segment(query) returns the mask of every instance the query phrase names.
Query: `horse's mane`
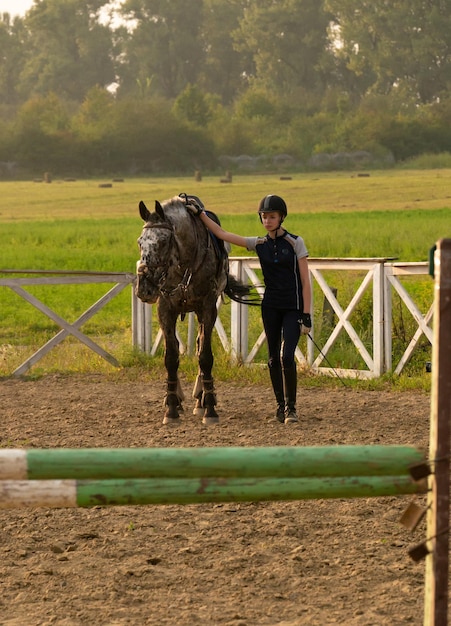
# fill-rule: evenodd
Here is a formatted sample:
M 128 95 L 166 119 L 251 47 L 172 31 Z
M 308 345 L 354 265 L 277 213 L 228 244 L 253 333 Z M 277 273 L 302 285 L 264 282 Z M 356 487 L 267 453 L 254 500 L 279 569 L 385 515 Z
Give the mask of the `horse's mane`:
M 189 218 L 193 217 L 191 213 L 186 209 L 186 203 L 184 199 L 179 196 L 174 196 L 174 197 L 162 203 L 163 208 L 166 213 L 166 210 L 173 211 L 180 214 Z M 206 209 L 208 216 L 220 226 L 220 221 L 218 217 L 215 213 L 211 211 Z

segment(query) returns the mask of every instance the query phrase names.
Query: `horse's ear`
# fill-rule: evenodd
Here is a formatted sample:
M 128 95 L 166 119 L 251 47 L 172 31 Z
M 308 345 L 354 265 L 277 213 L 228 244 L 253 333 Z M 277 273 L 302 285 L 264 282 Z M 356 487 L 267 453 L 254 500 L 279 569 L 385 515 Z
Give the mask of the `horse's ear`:
M 139 201 L 139 209 L 140 215 L 144 222 L 148 222 L 151 214 L 150 213 L 145 204 L 143 201 Z
M 159 217 L 163 220 L 165 220 L 166 219 L 163 208 L 159 201 L 156 200 L 155 203 L 155 210 Z

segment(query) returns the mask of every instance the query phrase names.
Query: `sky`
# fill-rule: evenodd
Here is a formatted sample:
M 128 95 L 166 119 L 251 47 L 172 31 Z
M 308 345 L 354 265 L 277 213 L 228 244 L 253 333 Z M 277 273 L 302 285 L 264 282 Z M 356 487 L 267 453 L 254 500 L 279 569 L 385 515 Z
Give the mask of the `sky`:
M 12 15 L 23 15 L 33 5 L 34 1 L 32 0 L 0 0 L 0 13 L 8 12 Z
M 0 0 L 0 14 L 6 12 L 13 16 L 18 15 L 23 16 L 34 4 L 34 0 Z M 116 22 L 113 19 L 112 26 L 116 26 Z M 120 20 L 117 21 L 120 22 Z

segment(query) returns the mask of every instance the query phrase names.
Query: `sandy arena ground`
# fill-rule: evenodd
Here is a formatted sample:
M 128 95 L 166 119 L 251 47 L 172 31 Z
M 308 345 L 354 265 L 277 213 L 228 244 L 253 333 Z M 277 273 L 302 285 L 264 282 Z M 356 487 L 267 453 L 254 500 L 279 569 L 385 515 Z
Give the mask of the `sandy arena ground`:
M 162 625 L 291 626 L 303 625 L 392 626 L 423 623 L 424 562 L 414 563 L 408 555 L 409 547 L 425 538 L 424 522 L 412 533 L 398 522 L 411 496 L 381 498 L 326 500 L 273 503 L 216 504 L 70 509 L 0 510 L 1 539 L 0 550 L 0 626 Z M 162 426 L 162 383 L 114 382 L 103 376 L 51 376 L 36 381 L 0 380 L 1 447 L 135 447 L 313 445 L 356 444 L 406 444 L 428 448 L 430 399 L 424 392 L 365 392 L 343 388 L 330 390 L 316 388 L 299 391 L 300 424 L 286 426 L 268 421 L 273 411 L 272 395 L 268 387 L 218 383 L 217 390 L 221 424 L 206 428 L 191 413 L 191 402 L 186 402 L 182 425 L 175 427 Z

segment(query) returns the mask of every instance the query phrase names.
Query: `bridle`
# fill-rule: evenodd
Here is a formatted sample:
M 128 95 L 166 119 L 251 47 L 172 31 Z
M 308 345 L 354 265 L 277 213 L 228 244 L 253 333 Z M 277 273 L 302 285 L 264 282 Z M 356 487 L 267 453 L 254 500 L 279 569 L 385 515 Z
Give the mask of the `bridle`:
M 196 239 L 195 246 L 196 254 L 194 258 L 194 263 L 184 267 L 179 263 L 178 268 L 182 273 L 182 277 L 179 283 L 174 287 L 167 286 L 169 265 L 161 274 L 156 284 L 157 289 L 162 296 L 171 298 L 180 297 L 182 304 L 182 320 L 185 315 L 185 307 L 187 303 L 187 292 L 194 273 L 198 271 L 202 265 L 206 257 L 208 249 L 210 246 L 210 238 L 207 239 L 207 244 L 203 255 L 198 255 L 199 245 L 198 231 L 194 223 L 195 217 L 188 213 L 192 220 L 193 231 Z M 181 258 L 180 249 L 174 230 L 174 225 L 170 222 L 164 222 L 152 223 L 148 222 L 144 225 L 144 229 L 161 229 L 170 231 L 169 248 L 175 247 L 179 262 Z M 139 275 L 145 275 L 145 272 L 138 272 Z

